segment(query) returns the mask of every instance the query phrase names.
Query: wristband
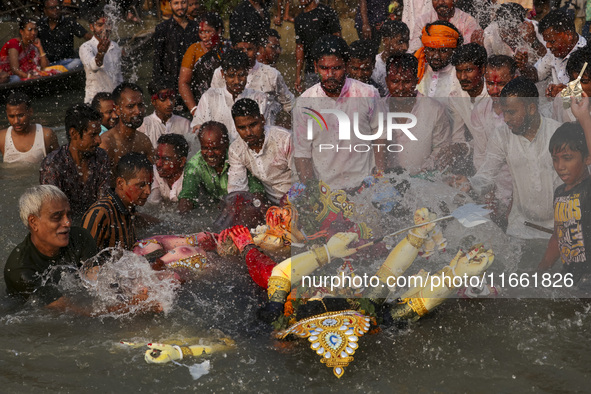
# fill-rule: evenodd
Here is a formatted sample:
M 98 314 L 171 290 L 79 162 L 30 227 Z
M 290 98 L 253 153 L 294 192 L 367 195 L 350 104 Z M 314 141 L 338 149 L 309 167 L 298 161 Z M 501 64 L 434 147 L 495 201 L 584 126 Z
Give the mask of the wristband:
M 182 360 L 183 358 L 183 352 L 180 346 L 174 345 L 173 348 L 174 348 L 179 352 L 180 358 L 179 360 Z
M 324 245 L 324 247 L 319 247 L 312 249 L 312 251 L 319 266 L 323 266 L 331 261 L 330 254 L 327 245 Z
M 194 112 L 197 110 L 197 106 L 194 106 L 190 111 L 191 115 L 194 116 Z

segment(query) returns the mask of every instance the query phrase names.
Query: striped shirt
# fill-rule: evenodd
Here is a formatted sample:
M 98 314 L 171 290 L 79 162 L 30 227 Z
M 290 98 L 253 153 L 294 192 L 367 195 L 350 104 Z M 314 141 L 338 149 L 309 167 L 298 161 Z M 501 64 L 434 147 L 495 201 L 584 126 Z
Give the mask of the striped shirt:
M 131 249 L 136 241 L 134 219 L 134 212 L 127 209 L 122 202 L 113 189 L 108 189 L 104 197 L 95 202 L 88 210 L 85 214 L 82 221 L 82 227 L 88 230 L 93 237 L 99 250 L 109 247 L 119 246 L 125 249 Z

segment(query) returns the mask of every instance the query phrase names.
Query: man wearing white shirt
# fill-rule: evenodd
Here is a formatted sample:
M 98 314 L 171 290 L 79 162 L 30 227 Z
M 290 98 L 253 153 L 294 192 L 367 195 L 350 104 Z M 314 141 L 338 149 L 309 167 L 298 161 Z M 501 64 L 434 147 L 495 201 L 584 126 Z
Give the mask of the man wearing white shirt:
M 389 92 L 387 103 L 389 112 L 406 113 L 413 113 L 417 119 L 417 123 L 412 129 L 412 134 L 418 139 L 410 140 L 402 133 L 398 133 L 396 142 L 403 146 L 403 150 L 397 153 L 387 154 L 386 168 L 401 167 L 413 175 L 422 171 L 434 169 L 437 156 L 441 149 L 449 145 L 451 139 L 449 121 L 445 107 L 434 99 L 423 96 L 416 91 L 418 62 L 412 54 L 401 53 L 390 56 L 387 64 L 388 74 L 386 80 Z
M 210 88 L 203 94 L 200 100 L 191 123 L 191 127 L 194 131 L 207 121 L 217 121 L 224 124 L 227 128 L 229 133 L 230 143 L 239 138 L 232 116 L 231 111 L 232 106 L 241 98 L 250 98 L 256 101 L 261 111 L 264 116 L 268 115 L 269 108 L 268 105 L 267 95 L 261 92 L 246 88 L 245 89 L 249 67 L 249 60 L 247 55 L 240 51 L 233 49 L 229 49 L 222 57 L 222 75 L 225 81 L 225 86 L 220 88 Z
M 481 167 L 486 158 L 488 141 L 497 130 L 505 126 L 500 100 L 500 94 L 505 85 L 517 76 L 517 66 L 513 58 L 505 55 L 493 55 L 488 58 L 485 75 L 486 88 L 490 98 L 482 100 L 475 104 L 471 116 L 471 126 L 470 131 L 473 138 L 471 144 L 473 151 L 473 164 L 476 171 Z M 491 219 L 503 228 L 507 228 L 507 218 L 511 204 L 513 185 L 508 165 L 504 164 L 495 177 L 495 188 L 494 193 L 495 203 Z
M 513 56 L 518 52 L 528 52 L 528 62 L 532 64 L 547 53 L 544 40 L 538 29 L 538 22 L 533 20 L 525 19 L 526 10 L 521 5 L 512 2 L 503 4 L 498 8 L 495 14 L 495 20 L 484 29 L 483 36 L 483 45 L 487 51 L 488 56 L 497 55 L 502 55 Z
M 487 93 L 490 97 L 475 104 L 471 114 L 470 122 L 471 126 L 470 131 L 473 138 L 472 143 L 474 164 L 476 171 L 482 164 L 486 156 L 486 148 L 489 137 L 493 134 L 493 131 L 504 126 L 504 120 L 500 100 L 500 95 L 503 87 L 517 76 L 517 67 L 513 58 L 502 55 L 495 55 L 488 58 L 485 75 L 485 81 Z
M 147 202 L 154 204 L 164 201 L 168 201 L 177 202 L 183 184 L 184 170 L 189 150 L 189 146 L 186 140 L 182 135 L 176 134 L 166 134 L 159 137 L 155 156 L 154 177 L 151 188 L 151 192 Z
M 587 43 L 583 37 L 577 34 L 574 24 L 573 18 L 565 12 L 560 10 L 554 10 L 549 13 L 540 21 L 539 29 L 546 43 L 548 50 L 547 54 L 538 60 L 533 67 L 528 65 L 527 60 L 527 54 L 520 53 L 516 54 L 515 59 L 522 75 L 536 82 L 548 79 L 550 83 L 545 94 L 550 97 L 555 97 L 566 85 L 569 81 L 569 77 L 566 71 L 566 65 L 569 58 L 572 53 L 579 48 L 585 47 Z
M 191 131 L 190 126 L 190 122 L 186 118 L 173 114 L 173 111 L 177 95 L 175 90 L 165 82 L 159 83 L 152 81 L 149 86 L 149 92 L 151 96 L 151 102 L 154 108 L 154 113 L 144 118 L 142 125 L 137 130 L 147 135 L 156 150 L 158 144 L 158 140 L 162 135 L 174 133 L 175 134 L 186 135 Z
M 280 72 L 275 68 L 257 61 L 257 52 L 260 41 L 258 34 L 250 34 L 246 32 L 237 33 L 231 38 L 235 49 L 242 51 L 249 57 L 249 68 L 246 85 L 246 88 L 265 93 L 268 97 L 269 105 L 269 111 L 266 118 L 266 122 L 270 125 L 275 124 L 275 120 L 278 113 L 283 109 L 284 112 L 289 114 L 293 107 L 295 100 L 293 93 L 291 93 L 284 80 Z M 222 68 L 220 67 L 215 70 L 211 84 L 211 88 L 224 88 L 226 85 L 225 80 L 222 75 Z
M 82 44 L 79 49 L 79 57 L 83 64 L 86 76 L 86 86 L 84 103 L 90 104 L 95 95 L 100 92 L 112 92 L 123 80 L 123 76 L 121 70 L 121 50 L 117 43 L 109 39 L 110 31 L 110 23 L 101 9 L 92 13 L 88 16 L 89 28 L 94 36 L 88 41 Z
M 263 184 L 268 199 L 274 204 L 278 204 L 284 194 L 288 192 L 292 185 L 293 178 L 292 169 L 293 153 L 291 141 L 291 133 L 287 130 L 277 126 L 266 126 L 264 117 L 260 112 L 258 104 L 252 99 L 239 99 L 232 108 L 232 115 L 240 138 L 236 139 L 230 146 L 228 156 L 229 165 L 228 180 L 228 193 L 240 191 L 249 191 L 248 176 L 248 171 Z
M 411 32 L 413 32 L 415 28 L 415 25 L 421 15 L 422 16 L 428 9 L 432 8 L 432 0 L 411 0 L 409 1 L 405 1 L 403 5 L 402 18 L 402 22 L 406 24 Z M 423 26 L 419 27 L 422 28 Z
M 443 149 L 437 161 L 438 168 L 443 169 L 452 165 L 455 172 L 461 172 L 466 174 L 473 173 L 472 164 L 469 160 L 472 149 L 472 129 L 471 114 L 475 105 L 489 97 L 488 92 L 485 88 L 484 77 L 487 61 L 487 53 L 483 47 L 475 43 L 471 43 L 462 46 L 455 51 L 452 61 L 456 71 L 456 75 L 462 90 L 451 92 L 448 107 L 451 123 L 451 145 Z
M 432 8 L 427 7 L 427 11 L 416 20 L 414 24 L 414 28 L 411 32 L 410 41 L 410 51 L 413 52 L 417 50 L 421 47 L 421 34 L 422 30 L 427 24 L 439 21 L 445 21 L 454 25 L 462 35 L 466 42 L 471 42 L 472 33 L 481 28 L 475 18 L 455 7 L 455 0 L 432 0 Z
M 534 83 L 523 77 L 518 77 L 507 84 L 501 94 L 501 104 L 506 126 L 500 129 L 489 139 L 485 161 L 474 176 L 468 179 L 463 176 L 455 177 L 455 184 L 465 191 L 472 189 L 481 195 L 489 191 L 494 185 L 494 180 L 504 164 L 508 165 L 513 181 L 513 200 L 508 220 L 507 234 L 525 239 L 540 238 L 550 238 L 549 234 L 525 225 L 526 221 L 547 228 L 553 228 L 553 191 L 560 183 L 560 179 L 553 169 L 552 159 L 548 149 L 550 139 L 556 129 L 560 126 L 558 122 L 541 116 L 538 110 L 538 93 Z
M 347 43 L 340 37 L 328 35 L 319 39 L 314 46 L 315 60 L 314 64 L 321 81 L 304 92 L 296 104 L 293 115 L 294 125 L 295 164 L 301 181 L 305 182 L 312 179 L 322 180 L 334 189 L 351 189 L 359 187 L 365 178 L 385 170 L 385 143 L 379 129 L 379 113 L 384 111 L 382 101 L 376 88 L 353 79 L 346 78 L 346 64 L 349 59 Z M 324 116 L 325 127 L 308 121 L 311 113 L 323 110 L 337 110 L 347 115 L 350 120 L 357 121 L 358 130 L 345 139 L 340 139 L 340 122 L 335 115 L 328 114 Z M 312 136 L 310 136 L 308 124 L 312 127 Z

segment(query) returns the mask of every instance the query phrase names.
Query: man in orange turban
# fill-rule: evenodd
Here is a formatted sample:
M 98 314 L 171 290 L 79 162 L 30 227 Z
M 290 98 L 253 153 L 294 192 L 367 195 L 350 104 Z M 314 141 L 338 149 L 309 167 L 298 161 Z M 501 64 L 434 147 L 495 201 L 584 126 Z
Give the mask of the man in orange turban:
M 452 91 L 461 91 L 460 85 L 456 77 L 454 68 L 451 64 L 451 58 L 456 48 L 463 44 L 463 37 L 455 27 L 450 22 L 439 21 L 427 25 L 423 28 L 421 39 L 424 46 L 415 53 L 419 63 L 418 77 L 420 82 L 418 86 L 418 91 L 426 96 L 433 97 L 448 97 Z

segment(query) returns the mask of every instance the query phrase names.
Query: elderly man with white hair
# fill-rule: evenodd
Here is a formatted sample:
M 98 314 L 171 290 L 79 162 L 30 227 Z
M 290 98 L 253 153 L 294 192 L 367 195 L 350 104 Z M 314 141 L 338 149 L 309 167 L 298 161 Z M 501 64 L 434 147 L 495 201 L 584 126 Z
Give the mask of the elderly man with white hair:
M 41 185 L 28 188 L 19 199 L 19 208 L 21 220 L 30 231 L 22 242 L 16 246 L 9 256 L 4 269 L 4 276 L 8 294 L 28 298 L 34 294 L 44 302 L 49 304 L 61 297 L 55 285 L 60 276 L 60 270 L 53 270 L 57 266 L 78 267 L 87 259 L 95 255 L 97 251 L 95 241 L 87 230 L 71 226 L 71 211 L 67 197 L 61 190 L 52 185 Z M 47 275 L 53 272 L 59 274 Z
M 29 230 L 29 234 L 11 253 L 5 265 L 4 276 L 8 294 L 25 300 L 33 296 L 46 307 L 61 311 L 68 310 L 80 314 L 91 316 L 117 312 L 128 313 L 133 304 L 135 312 L 161 312 L 163 307 L 157 302 L 148 300 L 148 288 L 143 289 L 127 301 L 105 306 L 98 309 L 62 295 L 58 285 L 62 272 L 78 270 L 86 260 L 94 256 L 97 252 L 96 243 L 88 231 L 82 228 L 71 226 L 71 213 L 67 196 L 54 185 L 41 185 L 28 188 L 19 199 L 19 208 L 21 220 Z M 98 267 L 90 268 L 83 273 L 87 280 L 95 280 L 98 273 Z

